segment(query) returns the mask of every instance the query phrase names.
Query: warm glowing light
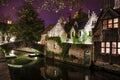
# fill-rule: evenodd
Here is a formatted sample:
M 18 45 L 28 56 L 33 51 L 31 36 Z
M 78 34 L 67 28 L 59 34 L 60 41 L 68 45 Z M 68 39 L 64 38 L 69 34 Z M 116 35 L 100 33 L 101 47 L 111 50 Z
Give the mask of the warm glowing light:
M 103 48 L 101 48 L 101 53 L 105 53 L 105 49 Z
M 12 21 L 8 20 L 7 23 L 8 24 L 12 24 Z
M 120 49 L 118 49 L 118 53 L 120 56 Z
M 105 43 L 103 41 L 101 44 L 101 47 L 105 47 Z
M 8 54 L 11 56 L 15 56 L 14 51 L 15 50 L 10 50 L 12 51 Z
M 108 42 L 106 42 L 106 47 L 110 47 L 110 43 Z
M 106 53 L 110 53 L 110 48 L 106 48 Z
M 116 42 L 112 42 L 112 47 L 115 48 L 116 48 Z
M 114 21 L 114 23 L 117 23 L 118 22 L 118 18 L 115 18 Z
M 112 54 L 116 54 L 116 49 L 112 49 Z

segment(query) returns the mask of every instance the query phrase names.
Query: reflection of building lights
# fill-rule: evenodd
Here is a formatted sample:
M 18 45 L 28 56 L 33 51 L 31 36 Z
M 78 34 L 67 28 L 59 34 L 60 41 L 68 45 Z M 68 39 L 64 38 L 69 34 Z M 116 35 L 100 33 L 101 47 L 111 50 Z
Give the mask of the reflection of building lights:
M 15 56 L 14 51 L 15 50 L 10 50 L 12 51 L 8 54 L 11 56 Z
M 8 20 L 7 23 L 8 24 L 12 24 L 12 21 Z
M 14 36 L 10 38 L 10 42 L 15 42 L 16 37 Z
M 89 76 L 87 75 L 85 75 L 85 80 L 89 80 Z

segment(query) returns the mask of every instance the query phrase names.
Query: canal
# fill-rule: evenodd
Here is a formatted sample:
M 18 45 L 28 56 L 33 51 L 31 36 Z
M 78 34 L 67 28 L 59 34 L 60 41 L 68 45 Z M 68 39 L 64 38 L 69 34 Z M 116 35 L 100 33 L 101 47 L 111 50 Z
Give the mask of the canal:
M 21 57 L 16 57 L 8 58 L 7 60 L 9 68 L 11 79 L 12 80 L 120 80 L 120 76 L 119 76 L 109 73 L 98 71 L 94 71 L 87 68 L 80 67 L 76 66 L 74 66 L 64 63 L 58 62 L 60 61 L 54 61 L 56 60 L 41 57 L 37 56 L 38 57 L 32 57 L 28 54 L 32 54 L 30 53 L 23 52 L 17 51 L 15 51 L 15 55 L 19 55 Z

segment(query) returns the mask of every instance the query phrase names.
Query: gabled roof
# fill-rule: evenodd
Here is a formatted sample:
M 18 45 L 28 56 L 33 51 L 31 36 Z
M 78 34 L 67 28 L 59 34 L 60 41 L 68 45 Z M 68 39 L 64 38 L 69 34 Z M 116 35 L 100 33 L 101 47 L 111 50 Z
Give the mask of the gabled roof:
M 72 27 L 74 27 L 75 31 L 77 31 L 84 28 L 88 20 L 88 17 L 87 16 L 82 19 L 73 19 L 69 22 L 65 24 L 64 29 L 66 33 L 69 33 Z M 78 25 L 74 24 L 77 22 Z
M 107 19 L 111 18 L 120 17 L 120 14 L 115 10 L 111 8 L 110 8 L 103 10 L 103 12 L 101 16 L 100 15 L 100 19 Z
M 96 31 L 100 29 L 100 27 L 98 25 L 103 23 L 99 23 L 102 21 L 100 20 L 112 18 L 120 17 L 120 12 L 117 10 L 111 8 L 107 8 L 109 9 L 102 10 L 100 14 L 94 29 L 93 32 L 93 34 L 97 32 Z
M 53 25 L 48 25 L 47 28 L 45 28 L 44 32 L 41 34 L 47 34 L 47 32 L 51 30 L 55 25 L 56 24 L 51 24 Z

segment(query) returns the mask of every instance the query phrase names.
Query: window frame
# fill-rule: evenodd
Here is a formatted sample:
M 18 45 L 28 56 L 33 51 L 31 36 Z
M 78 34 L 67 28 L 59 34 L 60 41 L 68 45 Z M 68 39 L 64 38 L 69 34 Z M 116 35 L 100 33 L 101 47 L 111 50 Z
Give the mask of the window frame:
M 102 26 L 103 30 L 112 29 L 118 29 L 119 25 L 119 18 L 111 18 L 109 19 L 104 19 L 102 22 Z M 115 20 L 116 19 L 118 20 Z M 110 20 L 111 20 L 111 21 L 110 22 Z M 115 27 L 116 26 L 118 27 Z

